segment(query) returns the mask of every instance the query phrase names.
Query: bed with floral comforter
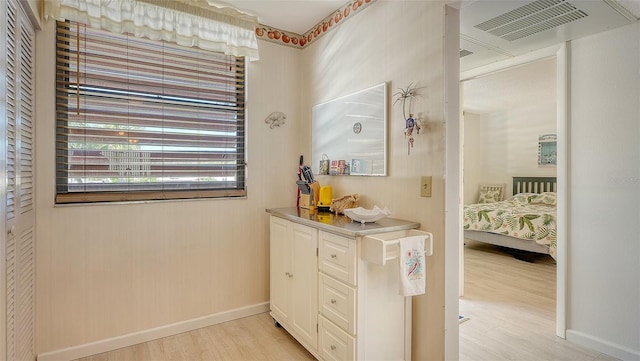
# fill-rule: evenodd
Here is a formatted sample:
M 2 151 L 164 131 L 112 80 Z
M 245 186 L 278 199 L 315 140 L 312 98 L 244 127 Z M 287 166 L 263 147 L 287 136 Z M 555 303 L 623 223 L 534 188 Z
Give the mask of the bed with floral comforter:
M 503 201 L 488 203 L 481 203 L 464 206 L 464 230 L 488 232 L 531 241 L 549 248 L 549 253 L 552 257 L 556 258 L 556 204 L 556 192 L 545 192 L 540 194 L 530 193 L 523 193 L 517 194 Z

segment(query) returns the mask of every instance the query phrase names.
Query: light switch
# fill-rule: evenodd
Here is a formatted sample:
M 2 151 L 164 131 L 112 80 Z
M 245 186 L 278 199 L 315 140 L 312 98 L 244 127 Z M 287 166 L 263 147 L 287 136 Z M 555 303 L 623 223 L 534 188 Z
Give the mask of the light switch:
M 420 190 L 420 196 L 423 197 L 431 197 L 432 193 L 432 176 L 423 176 L 421 177 Z

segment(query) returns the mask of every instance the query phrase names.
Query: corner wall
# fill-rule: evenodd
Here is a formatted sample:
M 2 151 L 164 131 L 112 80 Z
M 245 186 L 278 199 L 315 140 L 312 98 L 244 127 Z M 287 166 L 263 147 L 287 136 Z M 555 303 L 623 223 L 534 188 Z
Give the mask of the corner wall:
M 435 240 L 434 256 L 427 258 L 427 295 L 414 297 L 413 316 L 413 341 L 412 358 L 416 360 L 444 360 L 444 216 L 445 123 L 444 114 L 444 5 L 439 1 L 379 1 L 316 41 L 303 51 L 303 125 L 300 135 L 306 160 L 310 152 L 311 106 L 384 82 L 388 82 L 389 103 L 388 148 L 388 177 L 334 176 L 319 176 L 321 185 L 332 185 L 334 197 L 355 193 L 361 194 L 360 206 L 370 208 L 374 205 L 386 206 L 392 211 L 392 217 L 421 222 L 421 229 L 433 232 Z M 416 139 L 409 155 L 403 129 L 405 124 L 400 103 L 393 105 L 395 98 L 393 94 L 412 83 L 419 87 L 419 97 L 411 110 L 427 122 Z M 420 178 L 423 174 L 433 176 L 433 198 L 420 198 Z
M 530 176 L 551 177 L 556 176 L 556 167 L 539 167 L 538 162 L 538 137 L 547 134 L 557 134 L 556 67 L 555 57 L 535 61 L 463 82 L 463 103 L 466 110 L 468 104 L 471 108 L 485 110 L 480 113 L 465 111 L 464 152 L 464 171 L 465 175 L 464 190 L 465 204 L 475 203 L 478 198 L 478 188 L 480 184 L 494 183 L 507 185 L 505 198 L 512 194 L 512 178 L 518 176 Z M 535 78 L 535 82 L 527 81 Z
M 640 360 L 640 240 L 637 229 L 640 218 L 638 207 L 640 203 L 640 110 L 638 101 L 640 97 L 640 22 L 630 25 L 574 41 L 571 45 L 571 114 L 569 155 L 570 159 L 569 182 L 569 222 L 567 312 L 567 339 L 582 345 L 625 360 Z
M 36 304 L 37 353 L 52 352 L 191 320 L 245 308 L 269 309 L 269 240 L 267 208 L 295 205 L 295 176 L 298 165 L 300 121 L 300 50 L 260 41 L 260 60 L 248 64 L 249 110 L 247 124 L 248 195 L 246 199 L 224 199 L 60 206 L 54 206 L 55 178 L 54 94 L 55 22 L 48 22 L 36 37 L 36 81 L 37 87 L 36 126 L 36 260 L 37 273 Z M 276 109 L 288 115 L 286 125 L 272 129 L 263 120 Z

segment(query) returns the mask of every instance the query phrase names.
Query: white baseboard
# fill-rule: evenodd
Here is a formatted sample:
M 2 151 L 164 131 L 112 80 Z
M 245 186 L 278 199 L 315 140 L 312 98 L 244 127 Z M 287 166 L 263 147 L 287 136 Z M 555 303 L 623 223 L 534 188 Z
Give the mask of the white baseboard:
M 640 351 L 631 349 L 627 347 L 607 341 L 579 331 L 571 330 L 566 330 L 566 339 L 569 341 L 579 345 L 602 353 L 623 360 L 633 361 L 640 360 Z
M 36 359 L 39 361 L 55 361 L 72 360 L 105 352 L 177 334 L 237 319 L 262 313 L 269 311 L 269 302 L 258 304 L 192 319 L 124 335 L 85 344 L 39 354 Z

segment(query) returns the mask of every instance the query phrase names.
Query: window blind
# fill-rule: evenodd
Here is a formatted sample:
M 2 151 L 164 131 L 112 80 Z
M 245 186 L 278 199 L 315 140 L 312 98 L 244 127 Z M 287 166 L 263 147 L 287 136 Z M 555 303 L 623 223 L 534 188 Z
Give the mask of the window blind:
M 182 47 L 171 43 L 112 33 L 69 22 L 57 22 L 56 119 L 57 203 L 144 200 L 213 197 L 236 197 L 245 195 L 245 58 L 193 48 Z

